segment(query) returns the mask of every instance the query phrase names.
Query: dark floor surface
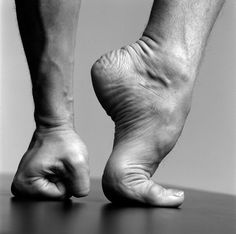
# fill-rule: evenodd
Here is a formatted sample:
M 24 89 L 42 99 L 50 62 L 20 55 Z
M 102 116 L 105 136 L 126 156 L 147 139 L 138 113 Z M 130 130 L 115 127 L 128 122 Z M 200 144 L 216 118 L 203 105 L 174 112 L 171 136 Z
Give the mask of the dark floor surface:
M 10 184 L 12 176 L 1 175 L 0 178 L 0 234 L 84 234 L 181 234 L 190 234 L 194 233 L 199 234 L 236 234 L 236 197 L 233 196 L 188 189 L 184 189 L 186 198 L 185 202 L 180 209 L 142 207 L 123 207 L 113 205 L 107 201 L 102 192 L 99 180 L 92 180 L 92 184 L 91 191 L 88 197 L 77 199 L 72 199 L 65 202 L 53 201 L 21 201 L 13 198 L 10 192 Z

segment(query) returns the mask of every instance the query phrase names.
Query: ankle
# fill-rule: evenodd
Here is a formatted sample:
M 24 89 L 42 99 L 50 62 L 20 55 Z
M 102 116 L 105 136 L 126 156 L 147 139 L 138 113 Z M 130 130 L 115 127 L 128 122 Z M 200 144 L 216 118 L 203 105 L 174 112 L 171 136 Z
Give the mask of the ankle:
M 189 58 L 188 58 L 186 49 L 176 43 L 177 44 L 172 46 L 165 43 L 161 43 L 157 41 L 151 37 L 147 35 L 143 34 L 143 35 L 137 42 L 137 43 L 142 51 L 144 52 L 149 56 L 151 60 L 155 61 L 156 59 L 161 60 L 165 63 L 165 62 L 180 73 L 189 80 L 194 80 L 196 76 L 197 70 L 197 66 L 194 65 Z

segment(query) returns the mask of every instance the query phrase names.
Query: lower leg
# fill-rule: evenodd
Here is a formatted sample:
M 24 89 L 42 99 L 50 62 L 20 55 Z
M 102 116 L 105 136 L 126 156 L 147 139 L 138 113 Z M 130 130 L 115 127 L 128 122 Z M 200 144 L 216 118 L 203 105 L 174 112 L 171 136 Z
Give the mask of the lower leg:
M 120 202 L 133 201 L 160 206 L 178 206 L 184 201 L 184 195 L 182 191 L 164 188 L 152 181 L 151 177 L 162 160 L 175 145 L 180 135 L 190 108 L 192 91 L 199 65 L 209 33 L 223 4 L 224 0 L 186 0 L 182 1 L 174 0 L 155 0 L 153 6 L 150 18 L 142 37 L 135 43 L 109 53 L 99 59 L 92 68 L 92 78 L 95 91 L 100 102 L 115 123 L 115 136 L 113 150 L 105 168 L 103 178 L 103 187 L 105 194 L 111 201 Z
M 29 67 L 32 83 L 33 96 L 35 105 L 35 115 L 36 129 L 28 149 L 21 161 L 14 179 L 12 186 L 12 192 L 16 195 L 23 195 L 40 196 L 56 198 L 61 198 L 69 195 L 80 196 L 87 194 L 89 186 L 88 169 L 88 162 L 86 148 L 74 129 L 73 116 L 73 74 L 75 43 L 80 3 L 80 0 L 38 0 L 34 1 L 26 0 L 16 0 L 16 7 L 18 23 L 23 44 Z
M 179 59 L 183 59 L 195 71 L 198 67 L 210 33 L 218 15 L 225 1 L 226 0 L 189 0 L 180 1 L 176 0 L 154 0 L 153 6 L 148 24 L 142 36 L 149 38 L 165 51 L 171 53 Z

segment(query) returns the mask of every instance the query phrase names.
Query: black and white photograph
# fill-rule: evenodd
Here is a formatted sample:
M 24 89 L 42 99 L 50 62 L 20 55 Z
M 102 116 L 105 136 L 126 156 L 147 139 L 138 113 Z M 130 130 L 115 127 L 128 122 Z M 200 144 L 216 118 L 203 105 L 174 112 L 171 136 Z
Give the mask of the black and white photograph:
M 0 0 L 0 234 L 236 234 L 236 0 L 4 0 Z

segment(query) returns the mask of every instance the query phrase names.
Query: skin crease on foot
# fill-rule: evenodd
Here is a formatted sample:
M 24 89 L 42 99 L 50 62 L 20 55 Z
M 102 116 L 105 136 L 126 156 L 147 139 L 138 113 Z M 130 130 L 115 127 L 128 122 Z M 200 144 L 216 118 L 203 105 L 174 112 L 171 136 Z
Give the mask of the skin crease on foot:
M 102 181 L 105 194 L 111 201 L 124 203 L 134 201 L 157 206 L 178 207 L 184 201 L 184 195 L 182 191 L 171 189 L 165 189 L 152 181 L 151 177 L 162 160 L 174 146 L 182 130 L 190 108 L 193 85 L 197 68 L 209 34 L 217 15 L 223 4 L 223 0 L 155 0 L 148 24 L 143 37 L 135 43 L 110 53 L 104 56 L 96 62 L 92 69 L 92 79 L 95 91 L 101 104 L 115 123 L 115 135 L 113 151 L 106 165 Z M 15 0 L 17 16 L 20 33 L 30 72 L 35 108 L 35 115 L 36 128 L 29 147 L 21 160 L 12 184 L 12 193 L 19 197 L 28 197 L 62 199 L 72 196 L 78 197 L 87 195 L 89 188 L 89 173 L 87 151 L 85 146 L 75 131 L 73 122 L 73 83 L 74 57 L 80 0 L 40 0 L 36 1 L 20 0 Z M 181 48 L 188 56 L 187 60 L 182 57 Z M 189 58 L 191 62 L 186 63 Z
M 107 198 L 113 202 L 124 203 L 136 202 L 147 205 L 170 207 L 178 207 L 184 202 L 184 192 L 173 189 L 165 189 L 150 179 L 163 159 L 175 145 L 181 133 L 191 105 L 192 93 L 195 79 L 206 43 L 214 23 L 225 0 L 154 0 L 150 17 L 146 28 L 142 37 L 135 43 L 109 53 L 101 57 L 93 66 L 91 72 L 94 90 L 102 106 L 115 123 L 115 132 L 113 150 L 105 168 L 102 181 L 103 189 Z
M 93 66 L 91 72 L 95 92 L 102 106 L 115 123 L 115 136 L 113 150 L 105 168 L 103 179 L 103 190 L 108 199 L 114 202 L 130 202 L 134 201 L 156 206 L 177 207 L 181 205 L 184 200 L 184 192 L 173 189 L 166 189 L 152 181 L 151 178 L 161 161 L 171 150 L 174 146 L 180 135 L 190 108 L 193 81 L 192 77 L 188 77 L 187 65 L 177 57 L 162 51 L 152 40 L 147 37 L 143 37 L 133 44 L 111 52 L 101 57 Z

